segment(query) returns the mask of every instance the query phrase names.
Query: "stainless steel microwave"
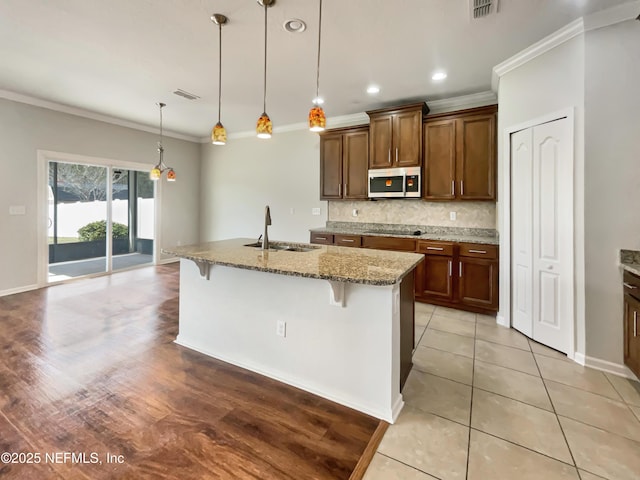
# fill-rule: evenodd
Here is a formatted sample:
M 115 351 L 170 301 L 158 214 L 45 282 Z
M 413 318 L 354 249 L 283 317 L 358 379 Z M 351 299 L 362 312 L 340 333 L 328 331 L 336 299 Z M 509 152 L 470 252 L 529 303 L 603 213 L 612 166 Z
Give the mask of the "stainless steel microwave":
M 420 198 L 421 194 L 421 167 L 409 167 L 405 168 L 377 169 L 368 170 L 368 198 Z

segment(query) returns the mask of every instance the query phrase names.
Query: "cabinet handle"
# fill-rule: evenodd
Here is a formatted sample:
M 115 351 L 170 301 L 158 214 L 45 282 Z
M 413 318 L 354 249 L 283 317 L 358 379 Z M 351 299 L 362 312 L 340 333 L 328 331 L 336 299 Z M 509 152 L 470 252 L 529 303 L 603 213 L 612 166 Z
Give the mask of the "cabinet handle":
M 460 182 L 460 194 L 463 195 L 464 195 L 464 184 L 462 180 Z
M 461 279 L 463 275 L 462 272 L 462 264 L 463 263 L 459 262 L 459 276 Z
M 325 240 L 326 242 L 327 238 L 326 237 L 322 237 L 316 236 L 315 239 L 318 240 Z
M 344 192 L 345 197 L 348 196 L 348 185 L 346 182 L 344 185 L 344 189 L 345 193 Z
M 634 285 L 632 285 L 626 282 L 623 283 L 624 287 L 631 289 L 637 289 L 638 287 Z
M 391 161 L 391 150 L 389 147 L 388 154 L 388 162 L 389 164 L 393 163 Z
M 634 311 L 634 337 L 638 336 L 637 335 L 637 311 Z
M 398 149 L 396 146 L 395 153 L 395 162 L 398 163 Z
M 452 275 L 452 261 L 450 260 L 448 261 L 449 265 L 449 277 L 453 276 Z
M 343 240 L 339 240 L 343 243 L 354 243 L 355 240 L 351 239 L 341 239 Z
M 484 250 L 481 250 L 469 249 L 469 253 L 474 253 L 485 254 L 488 253 Z
M 442 247 L 435 247 L 427 246 L 427 250 L 431 250 L 442 251 L 445 249 Z
M 341 197 L 342 195 L 342 184 L 339 184 L 339 192 L 338 196 Z
M 454 196 L 455 194 L 455 182 L 456 181 L 452 180 L 451 185 L 451 195 Z

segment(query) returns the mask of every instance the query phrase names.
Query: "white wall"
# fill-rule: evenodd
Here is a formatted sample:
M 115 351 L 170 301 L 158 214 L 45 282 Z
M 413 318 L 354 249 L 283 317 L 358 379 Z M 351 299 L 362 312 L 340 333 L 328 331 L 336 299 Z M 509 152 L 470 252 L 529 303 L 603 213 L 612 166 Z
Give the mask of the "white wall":
M 498 150 L 499 199 L 504 199 L 506 195 L 504 186 L 505 170 L 509 160 L 504 147 L 506 129 L 552 113 L 570 108 L 574 109 L 575 118 L 574 131 L 575 135 L 574 152 L 574 251 L 576 302 L 576 352 L 585 353 L 584 306 L 584 215 L 583 211 L 584 161 L 584 38 L 579 35 L 503 75 L 499 82 Z M 503 280 L 506 276 L 501 273 L 501 303 L 508 298 L 508 283 Z M 498 209 L 499 221 L 509 215 L 504 202 L 500 202 Z M 506 268 L 511 263 L 503 260 L 501 264 Z M 501 238 L 505 237 L 508 232 L 501 232 Z M 501 314 L 505 313 L 501 304 Z
M 616 363 L 623 362 L 623 301 L 621 272 L 618 266 L 620 248 L 640 250 L 640 215 L 638 211 L 638 194 L 640 190 L 640 100 L 638 89 L 640 82 L 640 21 L 630 20 L 612 26 L 587 32 L 585 36 L 585 109 L 587 113 L 585 121 L 585 234 L 587 355 Z
M 0 190 L 0 293 L 34 286 L 37 282 L 37 149 L 132 162 L 146 163 L 151 167 L 157 160 L 157 135 L 11 101 L 0 98 L 0 170 L 4 184 Z M 166 163 L 174 167 L 178 175 L 178 182 L 163 185 L 162 202 L 160 206 L 162 246 L 171 246 L 177 243 L 192 243 L 198 240 L 199 203 L 198 190 L 200 144 L 169 138 L 164 141 Z M 26 215 L 9 216 L 9 206 L 26 206 Z
M 327 218 L 327 202 L 319 201 L 319 136 L 307 130 L 301 130 L 275 134 L 268 140 L 253 137 L 230 139 L 225 146 L 202 145 L 201 184 L 201 241 L 207 241 L 237 237 L 257 238 L 263 231 L 265 206 L 270 204 L 272 223 L 268 233 L 271 240 L 279 240 L 309 242 L 309 228 L 324 226 Z M 321 208 L 321 216 L 311 216 L 311 210 L 315 207 Z

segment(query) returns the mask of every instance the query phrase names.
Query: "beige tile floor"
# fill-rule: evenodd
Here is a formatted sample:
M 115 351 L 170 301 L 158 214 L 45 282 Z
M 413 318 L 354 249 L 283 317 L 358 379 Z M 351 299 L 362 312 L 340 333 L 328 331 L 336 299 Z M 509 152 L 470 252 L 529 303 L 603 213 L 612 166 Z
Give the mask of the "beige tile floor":
M 413 369 L 403 391 L 405 406 L 396 423 L 389 427 L 365 476 L 365 480 L 426 480 L 430 479 L 495 480 L 579 479 L 640 480 L 640 383 L 578 365 L 562 354 L 529 340 L 516 331 L 496 325 L 495 318 L 418 303 L 416 307 L 416 345 Z

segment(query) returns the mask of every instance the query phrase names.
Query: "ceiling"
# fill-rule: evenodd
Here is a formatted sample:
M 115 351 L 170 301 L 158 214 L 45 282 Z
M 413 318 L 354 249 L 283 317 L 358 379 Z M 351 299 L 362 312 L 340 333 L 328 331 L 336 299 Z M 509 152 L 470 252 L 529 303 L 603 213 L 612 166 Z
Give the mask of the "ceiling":
M 0 89 L 150 126 L 158 126 L 157 101 L 165 102 L 164 123 L 166 129 L 194 137 L 206 137 L 217 120 L 218 64 L 218 28 L 210 20 L 211 13 L 222 13 L 230 18 L 223 30 L 222 120 L 229 134 L 252 130 L 262 110 L 264 9 L 252 0 L 0 0 Z M 412 100 L 436 100 L 490 90 L 492 67 L 577 18 L 629 0 L 499 0 L 499 13 L 471 21 L 468 0 L 323 0 L 323 13 L 320 94 L 326 101 L 323 106 L 329 118 Z M 267 110 L 275 127 L 304 122 L 315 94 L 318 0 L 278 0 L 268 12 L 268 61 Z M 283 22 L 296 17 L 308 23 L 306 31 L 297 35 L 284 31 Z M 178 88 L 202 97 L 194 102 L 172 94 Z M 445 80 L 437 83 L 430 78 L 437 69 L 448 72 Z M 378 84 L 382 90 L 374 97 L 365 92 L 370 83 Z

